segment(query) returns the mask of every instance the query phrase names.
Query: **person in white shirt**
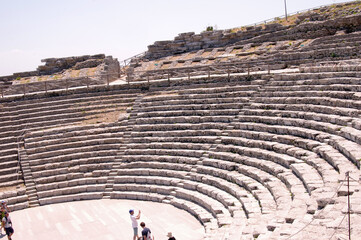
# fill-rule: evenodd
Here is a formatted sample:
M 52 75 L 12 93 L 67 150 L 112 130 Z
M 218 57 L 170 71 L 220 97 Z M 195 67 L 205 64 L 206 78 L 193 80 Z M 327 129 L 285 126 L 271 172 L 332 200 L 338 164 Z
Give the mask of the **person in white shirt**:
M 134 234 L 133 235 L 133 240 L 138 240 L 139 236 L 138 238 L 138 221 L 136 221 L 140 219 L 141 210 L 140 212 L 140 209 L 137 216 L 134 215 L 134 210 L 132 209 L 130 210 L 129 210 L 131 222 L 132 222 L 132 226 Z
M 8 212 L 7 213 L 6 211 L 5 216 L 2 220 L 2 222 L 5 228 L 6 233 L 8 237 L 8 240 L 11 240 L 11 236 L 13 235 L 14 231 L 12 226 L 12 222 Z

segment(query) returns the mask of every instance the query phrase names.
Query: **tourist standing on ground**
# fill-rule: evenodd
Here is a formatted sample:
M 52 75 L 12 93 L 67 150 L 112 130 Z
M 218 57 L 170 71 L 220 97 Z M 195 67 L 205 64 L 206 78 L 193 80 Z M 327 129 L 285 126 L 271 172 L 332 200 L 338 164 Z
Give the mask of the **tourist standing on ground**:
M 4 222 L 3 224 L 2 220 L 5 216 L 6 211 L 4 207 L 1 205 L 0 212 L 1 225 L 0 230 L 0 235 L 4 235 L 2 234 L 2 230 L 3 228 L 5 232 Z
M 170 231 L 167 235 L 168 239 L 169 240 L 176 240 Z
M 133 236 L 133 240 L 138 240 L 138 221 L 136 221 L 140 219 L 141 210 L 140 212 L 140 209 L 137 216 L 134 215 L 134 210 L 132 209 L 130 210 L 129 210 L 131 222 L 132 222 L 133 234 L 134 232 Z
M 7 213 L 6 211 L 5 216 L 2 220 L 3 225 L 4 224 L 6 235 L 8 236 L 8 240 L 11 240 L 11 236 L 13 235 L 14 231 L 12 226 L 12 222 L 8 212 Z
M 142 240 L 154 240 L 154 236 L 152 236 L 151 231 L 149 228 L 145 227 L 145 223 L 143 222 L 141 222 L 140 226 L 143 228 L 142 233 Z

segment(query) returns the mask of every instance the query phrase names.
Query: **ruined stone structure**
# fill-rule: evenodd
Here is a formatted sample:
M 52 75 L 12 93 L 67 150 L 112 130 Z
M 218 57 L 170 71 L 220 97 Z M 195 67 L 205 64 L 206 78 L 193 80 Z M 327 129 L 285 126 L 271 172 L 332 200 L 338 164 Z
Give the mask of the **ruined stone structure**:
M 99 84 L 104 84 L 115 79 L 118 79 L 120 75 L 120 68 L 118 60 L 103 54 L 99 54 L 97 55 L 89 55 L 73 57 L 59 58 L 51 58 L 42 60 L 45 64 L 38 67 L 36 71 L 15 73 L 13 75 L 9 76 L 0 77 L 0 86 L 3 92 L 8 95 L 15 94 L 20 94 L 24 93 L 24 89 L 23 84 L 26 84 L 26 93 L 33 92 L 44 91 L 44 82 L 46 82 L 47 90 L 51 90 L 64 88 L 64 86 L 72 87 L 83 86 L 90 84 L 96 85 Z
M 308 39 L 313 39 L 326 36 L 333 35 L 338 31 L 343 30 L 350 32 L 361 30 L 361 8 L 353 8 L 352 15 L 345 16 L 343 12 L 335 16 L 331 16 L 335 19 L 329 19 L 330 15 L 322 15 L 322 13 L 313 12 L 309 12 L 299 15 L 294 24 L 284 26 L 284 25 L 277 23 L 266 24 L 263 26 L 251 26 L 246 28 L 211 31 L 205 31 L 199 34 L 192 32 L 179 34 L 173 41 L 157 41 L 152 45 L 148 46 L 148 50 L 144 59 L 153 60 L 172 55 L 212 48 L 223 47 L 234 44 L 236 45 L 248 43 L 253 43 L 291 40 Z M 346 6 L 348 4 L 339 6 Z
M 134 60 L 129 72 L 152 71 L 168 71 L 179 66 L 192 67 L 193 62 L 210 67 L 209 61 L 249 64 L 251 69 L 259 69 L 272 63 L 278 66 L 278 71 L 238 75 L 224 75 L 185 79 L 136 82 L 121 85 L 97 86 L 29 95 L 0 98 L 0 176 L 1 198 L 6 199 L 13 210 L 56 203 L 89 199 L 130 199 L 171 204 L 192 214 L 204 225 L 204 240 L 241 240 L 265 239 L 275 240 L 298 239 L 348 239 L 347 213 L 351 215 L 352 239 L 361 239 L 361 184 L 361 102 L 360 15 L 356 14 L 336 20 L 301 24 L 293 28 L 292 36 L 297 40 L 285 40 L 282 26 L 272 25 L 273 32 L 243 40 L 235 45 L 214 48 L 208 52 L 204 49 L 154 60 Z M 326 34 L 320 23 L 336 30 L 335 34 Z M 95 62 L 86 60 L 72 66 L 94 66 Z M 344 27 L 346 22 L 353 24 L 352 33 Z M 104 70 L 119 68 L 110 62 Z M 314 29 L 304 36 L 301 29 Z M 289 66 L 298 66 L 290 71 L 281 69 Z M 351 202 L 351 212 L 347 208 L 348 196 Z

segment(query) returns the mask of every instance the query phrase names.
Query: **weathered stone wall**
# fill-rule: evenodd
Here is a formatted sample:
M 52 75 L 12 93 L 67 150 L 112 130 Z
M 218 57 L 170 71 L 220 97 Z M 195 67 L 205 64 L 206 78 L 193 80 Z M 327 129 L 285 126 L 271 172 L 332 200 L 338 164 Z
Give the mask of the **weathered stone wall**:
M 359 13 L 353 15 L 330 20 L 309 22 L 287 26 L 283 26 L 279 24 L 268 24 L 263 27 L 261 26 L 249 27 L 243 31 L 233 32 L 230 30 L 202 32 L 199 35 L 192 32 L 179 34 L 173 41 L 158 41 L 148 47 L 148 51 L 145 56 L 145 59 L 152 60 L 176 54 L 188 52 L 203 49 L 228 46 L 234 44 L 239 44 L 254 43 L 268 41 L 278 41 L 302 39 L 311 39 L 334 34 L 340 30 L 344 30 L 348 32 L 358 31 L 361 30 L 361 14 Z
M 111 81 L 120 77 L 120 65 L 118 60 L 116 59 L 114 59 L 110 56 L 109 56 L 105 58 L 104 61 L 100 67 L 101 71 L 101 72 L 99 73 L 109 79 L 106 79 L 104 80 Z
M 0 87 L 2 87 L 5 95 L 11 95 L 22 94 L 26 93 L 37 92 L 41 92 L 47 90 L 61 89 L 75 87 L 91 85 L 99 85 L 106 84 L 115 79 L 119 78 L 120 72 L 120 68 L 118 60 L 113 58 L 110 56 L 105 57 L 104 53 L 99 55 L 62 58 L 52 58 L 41 60 L 47 64 L 38 67 L 37 71 L 17 73 L 9 76 L 0 77 Z M 41 76 L 41 75 L 57 73 L 70 68 L 75 69 L 91 68 L 96 66 L 98 70 L 94 76 L 74 78 L 67 78 L 55 80 L 44 81 L 27 83 L 28 84 L 11 84 L 18 77 L 22 77 Z
M 68 69 L 74 67 L 75 65 L 77 70 L 78 69 L 86 67 L 95 67 L 102 63 L 103 59 L 105 58 L 105 54 L 100 54 L 96 55 L 88 55 L 71 57 L 61 58 L 51 58 L 40 60 L 46 64 L 37 68 L 37 72 L 41 75 L 47 75 L 59 72 L 65 69 Z
M 88 55 L 72 57 L 60 58 L 51 58 L 40 60 L 45 63 L 45 65 L 39 66 L 36 71 L 32 71 L 15 73 L 9 76 L 0 76 L 0 82 L 11 84 L 11 82 L 17 78 L 47 75 L 53 74 L 69 68 L 80 69 L 84 68 L 95 67 L 105 62 L 105 54 L 99 54 L 97 55 Z
M 231 30 L 205 31 L 199 34 L 195 34 L 194 32 L 184 33 L 179 34 L 173 41 L 157 41 L 152 45 L 148 46 L 148 51 L 145 56 L 146 59 L 152 60 L 170 55 L 188 52 L 203 49 L 209 48 L 222 47 L 228 45 L 233 44 L 239 41 L 248 39 L 253 38 L 260 35 L 273 32 L 279 30 L 285 29 L 287 28 L 279 24 L 273 24 L 268 26 L 264 29 L 261 27 L 250 27 L 245 31 L 232 32 Z

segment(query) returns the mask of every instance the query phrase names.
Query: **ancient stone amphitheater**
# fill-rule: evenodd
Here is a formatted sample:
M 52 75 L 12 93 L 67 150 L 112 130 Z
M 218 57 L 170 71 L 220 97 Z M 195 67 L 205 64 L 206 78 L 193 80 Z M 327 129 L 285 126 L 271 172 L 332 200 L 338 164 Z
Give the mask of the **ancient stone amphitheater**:
M 353 239 L 361 239 L 361 195 L 360 188 L 361 134 L 361 18 L 359 1 L 346 4 L 334 5 L 296 15 L 294 22 L 289 24 L 273 23 L 231 30 L 181 34 L 173 41 L 155 42 L 146 53 L 133 59 L 122 71 L 129 73 L 124 84 L 108 84 L 70 89 L 3 96 L 0 100 L 0 144 L 1 198 L 6 199 L 13 210 L 69 201 L 96 199 L 126 199 L 161 202 L 186 210 L 197 218 L 205 228 L 205 239 L 219 240 L 246 239 L 348 239 L 348 197 L 350 201 L 351 235 Z M 12 88 L 11 80 L 3 78 L 3 93 Z

